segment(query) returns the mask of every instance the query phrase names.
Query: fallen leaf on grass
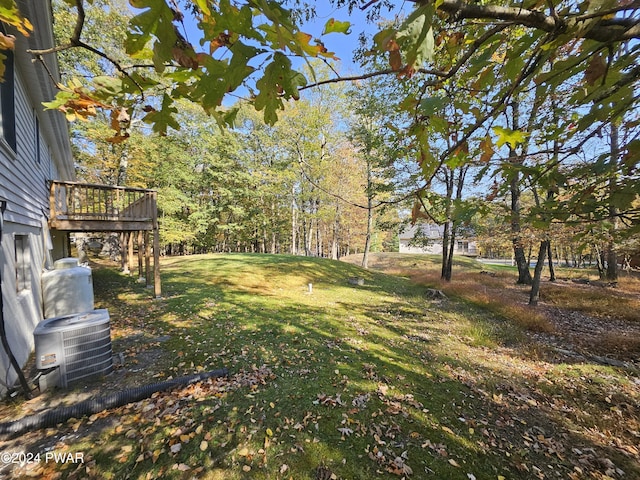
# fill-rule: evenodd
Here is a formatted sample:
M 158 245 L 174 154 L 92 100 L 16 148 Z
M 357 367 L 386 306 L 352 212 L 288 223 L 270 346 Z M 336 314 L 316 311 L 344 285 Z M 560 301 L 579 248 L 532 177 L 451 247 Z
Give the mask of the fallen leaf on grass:
M 321 405 L 340 406 L 345 406 L 346 404 L 342 401 L 340 392 L 334 397 L 327 396 L 326 394 L 322 393 L 317 395 L 317 400 L 313 401 L 314 405 L 323 404 Z
M 394 460 L 387 469 L 389 472 L 399 476 L 409 475 L 413 474 L 413 470 L 407 465 L 402 457 L 398 456 Z
M 456 435 L 455 434 L 449 427 L 443 426 L 442 425 L 442 429 L 443 431 L 452 435 Z
M 361 394 L 355 397 L 352 401 L 352 405 L 357 408 L 364 408 L 368 405 L 367 404 L 370 399 L 370 395 L 368 393 L 366 394 Z

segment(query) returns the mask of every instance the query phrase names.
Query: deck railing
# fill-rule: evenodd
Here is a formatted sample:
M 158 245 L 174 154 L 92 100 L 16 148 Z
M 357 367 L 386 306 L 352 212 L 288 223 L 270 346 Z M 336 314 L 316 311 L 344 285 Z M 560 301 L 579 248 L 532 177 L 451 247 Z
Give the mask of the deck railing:
M 51 181 L 50 202 L 52 220 L 57 221 L 63 220 L 80 222 L 85 221 L 124 222 L 153 222 L 156 214 L 156 192 L 152 190 L 115 186 L 110 186 L 72 182 Z

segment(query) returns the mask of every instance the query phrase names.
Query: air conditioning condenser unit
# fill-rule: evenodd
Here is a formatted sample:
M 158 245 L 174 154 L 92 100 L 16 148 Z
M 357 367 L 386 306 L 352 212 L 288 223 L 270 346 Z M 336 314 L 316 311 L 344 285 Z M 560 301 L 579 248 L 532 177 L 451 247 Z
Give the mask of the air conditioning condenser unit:
M 110 318 L 107 309 L 98 309 L 86 313 L 60 316 L 43 320 L 36 327 L 34 331 L 36 366 L 39 370 L 50 371 L 56 368 L 60 374 L 56 384 L 61 387 L 67 387 L 71 384 L 80 380 L 99 375 L 110 373 L 113 368 L 112 350 L 110 332 Z

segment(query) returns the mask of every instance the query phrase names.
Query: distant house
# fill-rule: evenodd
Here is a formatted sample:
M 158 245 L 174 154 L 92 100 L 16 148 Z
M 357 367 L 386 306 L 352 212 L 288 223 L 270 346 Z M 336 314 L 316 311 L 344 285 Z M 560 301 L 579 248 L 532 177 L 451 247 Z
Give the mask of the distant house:
M 441 254 L 443 250 L 443 244 L 444 226 L 431 223 L 421 224 L 405 227 L 399 234 L 399 253 L 416 253 Z M 456 238 L 454 248 L 454 255 L 476 256 L 479 254 L 476 241 L 474 239 L 461 237 L 463 238 Z
M 20 365 L 26 363 L 33 346 L 33 329 L 43 316 L 41 282 L 42 269 L 54 259 L 69 255 L 67 235 L 50 231 L 48 224 L 50 195 L 48 182 L 52 179 L 74 180 L 74 171 L 67 124 L 63 113 L 43 110 L 42 102 L 52 100 L 56 93 L 54 84 L 43 66 L 34 62 L 26 50 L 48 48 L 53 45 L 52 12 L 48 1 L 20 1 L 19 5 L 23 15 L 31 21 L 34 30 L 28 38 L 0 24 L 2 32 L 17 36 L 15 51 L 2 51 L 6 57 L 4 81 L 0 85 L 0 200 L 4 208 L 0 250 L 1 286 L 4 316 L 9 344 Z M 0 346 L 0 392 L 13 383 L 17 375 L 10 366 L 6 352 Z M 54 76 L 58 70 L 54 55 L 47 58 L 48 67 Z

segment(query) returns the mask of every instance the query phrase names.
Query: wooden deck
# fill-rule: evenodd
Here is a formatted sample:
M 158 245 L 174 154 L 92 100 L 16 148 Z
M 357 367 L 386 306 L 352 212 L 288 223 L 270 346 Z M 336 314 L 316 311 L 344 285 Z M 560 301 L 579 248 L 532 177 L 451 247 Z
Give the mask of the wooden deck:
M 138 265 L 141 273 L 143 260 L 146 267 L 147 284 L 150 285 L 152 276 L 156 298 L 161 294 L 159 267 L 159 236 L 157 212 L 157 192 L 153 190 L 72 182 L 52 181 L 50 187 L 50 216 L 49 225 L 51 229 L 70 232 L 121 232 L 123 268 L 126 272 L 133 263 L 133 246 L 137 231 L 138 255 Z M 151 249 L 154 257 L 153 275 L 151 274 L 150 261 Z M 153 232 L 153 248 L 150 247 L 149 234 Z
M 124 187 L 99 185 L 71 182 L 51 181 L 50 200 L 51 213 L 50 226 L 56 229 L 66 231 L 139 231 L 152 230 L 157 214 L 156 197 L 157 193 L 152 190 L 148 190 Z

